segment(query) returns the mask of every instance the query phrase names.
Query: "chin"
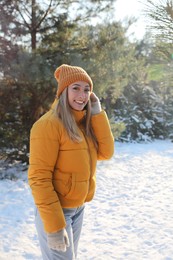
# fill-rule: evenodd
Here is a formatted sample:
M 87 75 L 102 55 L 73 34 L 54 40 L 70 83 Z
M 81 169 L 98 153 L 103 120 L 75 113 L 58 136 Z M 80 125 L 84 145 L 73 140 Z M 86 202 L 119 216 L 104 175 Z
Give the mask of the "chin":
M 80 111 L 81 111 L 86 107 L 84 106 L 79 107 L 75 106 L 74 106 L 73 109 Z
M 76 111 L 81 111 L 85 108 L 77 108 L 73 106 L 73 108 L 71 105 L 71 109 L 75 110 Z

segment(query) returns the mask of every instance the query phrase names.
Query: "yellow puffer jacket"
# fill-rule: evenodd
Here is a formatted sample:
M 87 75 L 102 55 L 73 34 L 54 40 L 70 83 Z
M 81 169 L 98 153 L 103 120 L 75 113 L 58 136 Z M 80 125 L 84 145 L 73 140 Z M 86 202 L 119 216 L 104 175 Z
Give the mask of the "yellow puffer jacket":
M 75 143 L 70 140 L 64 127 L 61 122 L 55 114 L 54 109 L 50 109 L 47 113 L 40 118 L 33 126 L 31 130 L 30 141 L 30 163 L 28 173 L 29 182 L 35 202 L 39 210 L 44 226 L 45 231 L 50 233 L 55 232 L 65 227 L 66 224 L 62 208 L 71 208 L 78 207 L 92 199 L 95 191 L 95 180 L 96 164 L 97 160 L 103 160 L 110 159 L 114 151 L 114 141 L 106 114 L 103 110 L 100 114 L 92 116 L 91 123 L 98 141 L 98 150 L 97 152 L 92 141 L 84 135 L 80 122 L 84 115 L 84 111 L 74 111 L 74 115 L 83 136 L 83 141 L 79 143 Z

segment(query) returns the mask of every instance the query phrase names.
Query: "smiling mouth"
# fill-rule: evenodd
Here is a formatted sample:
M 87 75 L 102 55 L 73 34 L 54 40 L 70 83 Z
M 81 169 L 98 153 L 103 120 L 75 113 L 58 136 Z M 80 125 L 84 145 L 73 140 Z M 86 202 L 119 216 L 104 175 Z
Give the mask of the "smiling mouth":
M 82 105 L 86 102 L 82 101 L 76 101 L 74 102 L 80 105 Z

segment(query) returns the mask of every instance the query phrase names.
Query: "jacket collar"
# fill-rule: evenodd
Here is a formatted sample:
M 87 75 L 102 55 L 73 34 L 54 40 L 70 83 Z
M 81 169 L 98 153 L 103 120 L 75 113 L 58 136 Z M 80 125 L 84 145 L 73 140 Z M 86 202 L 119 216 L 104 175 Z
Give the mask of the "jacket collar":
M 85 117 L 86 111 L 86 110 L 79 111 L 75 110 L 72 109 L 72 112 L 74 116 L 76 122 L 79 123 L 80 123 L 81 120 Z
M 51 106 L 51 109 L 54 110 L 55 110 L 56 107 L 58 103 L 58 99 L 55 99 Z

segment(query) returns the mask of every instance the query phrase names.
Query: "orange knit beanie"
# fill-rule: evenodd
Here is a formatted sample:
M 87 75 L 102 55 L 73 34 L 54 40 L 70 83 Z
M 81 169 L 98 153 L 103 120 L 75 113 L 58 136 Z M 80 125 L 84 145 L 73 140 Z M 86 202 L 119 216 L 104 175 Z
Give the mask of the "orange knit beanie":
M 82 81 L 87 82 L 90 86 L 91 92 L 93 88 L 93 84 L 92 81 L 90 77 L 85 70 L 80 67 L 67 65 L 68 64 L 64 64 L 62 65 L 56 69 L 54 75 L 58 83 L 57 97 L 59 97 L 65 88 L 72 84 L 73 83 L 78 81 Z

